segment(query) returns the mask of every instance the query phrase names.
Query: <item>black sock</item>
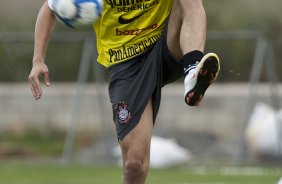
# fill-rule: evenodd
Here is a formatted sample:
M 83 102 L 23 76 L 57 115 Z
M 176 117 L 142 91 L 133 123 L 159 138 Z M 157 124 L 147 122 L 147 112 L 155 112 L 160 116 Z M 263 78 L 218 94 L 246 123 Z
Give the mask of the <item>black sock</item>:
M 198 61 L 198 62 L 202 59 L 204 55 L 203 52 L 202 52 L 198 50 L 195 50 L 190 52 L 186 54 L 185 54 L 181 60 L 182 64 L 183 62 L 184 69 L 184 73 L 186 69 L 189 68 L 189 65 L 194 64 Z

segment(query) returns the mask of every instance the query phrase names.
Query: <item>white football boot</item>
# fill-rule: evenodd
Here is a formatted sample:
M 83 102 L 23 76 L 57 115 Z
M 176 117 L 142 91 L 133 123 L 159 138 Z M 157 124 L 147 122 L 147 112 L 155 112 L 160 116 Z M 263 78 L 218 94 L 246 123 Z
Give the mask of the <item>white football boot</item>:
M 215 81 L 217 77 L 220 70 L 220 64 L 218 56 L 214 53 L 208 53 L 198 62 L 196 64 L 190 65 L 185 69 L 184 74 L 186 76 L 184 80 L 184 85 L 185 89 L 184 94 L 185 102 L 190 106 L 198 106 L 203 98 L 205 92 L 209 85 Z

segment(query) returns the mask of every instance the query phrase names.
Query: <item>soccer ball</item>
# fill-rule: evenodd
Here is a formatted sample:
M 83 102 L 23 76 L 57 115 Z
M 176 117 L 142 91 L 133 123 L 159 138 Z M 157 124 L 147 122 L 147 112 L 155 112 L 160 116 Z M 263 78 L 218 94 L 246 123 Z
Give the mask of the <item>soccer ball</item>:
M 91 25 L 100 17 L 103 6 L 103 0 L 48 0 L 48 4 L 50 8 L 53 12 L 55 16 L 59 21 L 68 26 L 74 28 L 86 27 Z

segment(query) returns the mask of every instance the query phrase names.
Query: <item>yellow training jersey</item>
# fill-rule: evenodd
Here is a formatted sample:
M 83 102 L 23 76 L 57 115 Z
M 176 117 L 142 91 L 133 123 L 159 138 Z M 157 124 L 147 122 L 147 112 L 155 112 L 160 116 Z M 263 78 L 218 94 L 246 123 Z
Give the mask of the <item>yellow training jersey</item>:
M 165 25 L 165 21 L 169 15 L 172 6 L 173 0 L 104 0 L 104 8 L 100 19 L 94 24 L 94 28 L 97 38 L 97 46 L 99 55 L 98 58 L 98 62 L 107 67 L 108 67 L 135 57 L 139 55 L 156 43 Z

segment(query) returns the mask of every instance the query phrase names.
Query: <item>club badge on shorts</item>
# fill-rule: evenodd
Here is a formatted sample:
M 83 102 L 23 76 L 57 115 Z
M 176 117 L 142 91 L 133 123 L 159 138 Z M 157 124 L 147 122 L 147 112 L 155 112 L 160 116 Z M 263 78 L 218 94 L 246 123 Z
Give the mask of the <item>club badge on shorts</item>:
M 123 101 L 121 102 L 119 102 L 116 108 L 116 114 L 118 115 L 118 119 L 120 124 L 127 124 L 130 120 L 132 117 L 131 113 L 129 112 L 127 108 L 129 106 Z

